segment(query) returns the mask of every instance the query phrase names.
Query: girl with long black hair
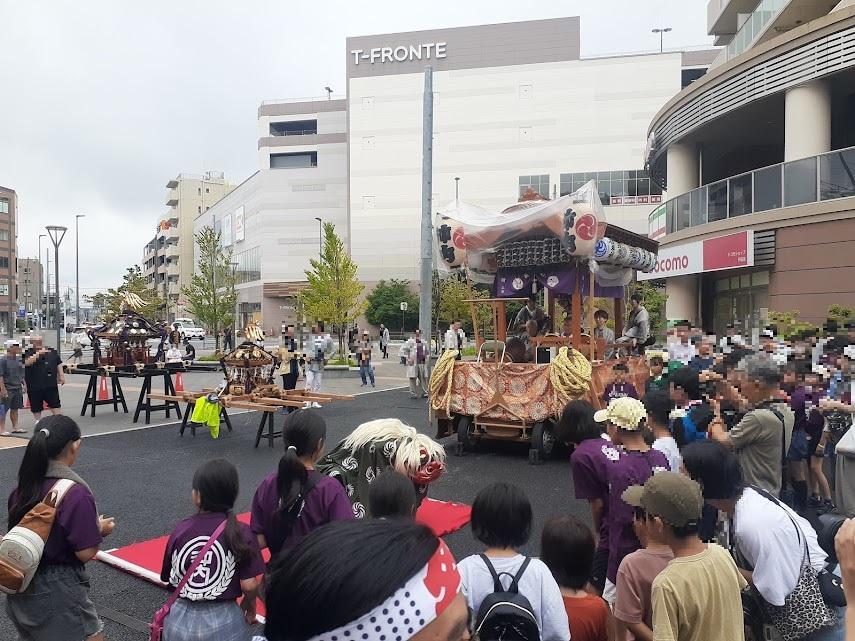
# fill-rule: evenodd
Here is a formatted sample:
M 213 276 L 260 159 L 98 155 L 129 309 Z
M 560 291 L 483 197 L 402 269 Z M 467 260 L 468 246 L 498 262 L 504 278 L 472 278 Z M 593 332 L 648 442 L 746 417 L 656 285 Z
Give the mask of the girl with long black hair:
M 98 516 L 93 494 L 84 480 L 71 469 L 77 461 L 82 443 L 80 429 L 73 419 L 62 415 L 51 415 L 41 420 L 25 451 L 18 473 L 18 483 L 8 500 L 8 525 L 10 529 L 19 523 L 29 510 L 42 500 L 59 479 L 74 482 L 61 501 L 36 574 L 25 592 L 7 597 L 6 611 L 23 639 L 37 639 L 41 641 L 103 641 L 103 625 L 89 596 L 89 576 L 84 565 L 97 554 L 103 536 L 110 534 L 115 526 L 114 519 Z
M 249 625 L 255 622 L 255 608 L 259 586 L 257 577 L 264 573 L 265 566 L 255 538 L 248 526 L 237 521 L 233 508 L 239 492 L 238 472 L 234 465 L 223 459 L 214 459 L 203 464 L 195 473 L 192 484 L 192 499 L 199 512 L 177 524 L 169 538 L 163 560 L 161 580 L 177 587 L 196 556 L 222 523 L 226 521 L 225 529 L 185 586 L 164 622 L 164 641 L 249 641 L 252 635 Z M 242 596 L 240 607 L 235 601 Z
M 272 556 L 294 545 L 314 529 L 332 521 L 354 519 L 353 509 L 342 485 L 334 478 L 322 475 L 314 469 L 323 454 L 326 435 L 326 425 L 321 415 L 309 408 L 290 413 L 285 420 L 283 430 L 285 452 L 280 460 L 277 471 L 270 474 L 257 489 L 252 502 L 251 527 L 261 546 L 269 548 Z

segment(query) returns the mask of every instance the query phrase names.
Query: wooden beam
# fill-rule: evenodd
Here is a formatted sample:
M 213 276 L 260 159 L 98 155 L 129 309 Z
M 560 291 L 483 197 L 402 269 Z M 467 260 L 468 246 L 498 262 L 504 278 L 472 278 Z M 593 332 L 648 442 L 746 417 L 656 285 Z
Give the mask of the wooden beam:
M 579 281 L 581 273 L 578 267 L 577 268 L 571 302 L 573 345 L 574 349 L 579 350 L 581 346 L 581 338 L 582 328 L 581 324 L 582 308 L 581 294 Z
M 593 271 L 589 269 L 590 276 L 589 303 L 589 331 L 591 336 L 590 347 L 590 360 L 595 361 L 595 348 L 594 331 L 595 327 L 594 312 L 595 284 L 595 276 Z
M 616 339 L 621 337 L 623 335 L 624 327 L 624 298 L 616 298 L 614 301 L 614 323 L 615 331 L 614 331 Z

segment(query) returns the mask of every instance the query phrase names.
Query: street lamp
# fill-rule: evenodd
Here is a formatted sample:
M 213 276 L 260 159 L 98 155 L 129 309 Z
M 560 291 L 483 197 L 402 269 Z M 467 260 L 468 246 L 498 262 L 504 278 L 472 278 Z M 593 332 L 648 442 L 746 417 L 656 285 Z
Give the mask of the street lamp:
M 39 290 L 38 307 L 39 311 L 38 316 L 39 323 L 38 324 L 38 329 L 41 330 L 42 326 L 42 310 L 43 290 L 42 279 L 46 276 L 41 261 L 42 256 L 41 253 L 41 247 L 42 239 L 48 236 L 45 234 L 39 234 L 38 239 L 38 260 L 37 262 L 39 266 Z M 46 313 L 46 306 L 45 311 Z
M 47 231 L 55 249 L 55 291 L 57 295 L 57 299 L 55 307 L 56 331 L 56 348 L 58 353 L 61 353 L 60 336 L 60 326 L 59 299 L 58 295 L 59 289 L 58 249 L 65 235 L 67 228 L 63 226 L 46 226 Z
M 331 100 L 331 96 L 333 92 L 333 91 L 329 86 L 325 86 L 324 89 L 327 94 L 328 98 L 328 100 Z
M 75 324 L 79 326 L 81 324 L 80 317 L 80 308 L 79 301 L 80 301 L 79 290 L 79 219 L 86 216 L 84 214 L 77 214 L 75 218 L 75 230 L 76 252 L 75 261 L 76 259 L 76 280 L 75 295 L 76 299 L 75 312 Z
M 322 220 L 319 216 L 314 218 L 319 222 L 319 258 L 323 252 L 323 239 L 322 241 L 323 233 L 322 229 L 323 225 Z
M 231 261 L 232 273 L 232 294 L 234 298 L 232 335 L 233 337 L 237 335 L 238 322 L 237 313 L 237 298 L 235 294 L 236 290 L 236 271 L 239 265 L 236 261 Z
M 459 201 L 459 183 L 460 179 L 459 177 L 455 177 L 454 179 L 455 183 L 455 201 Z
M 664 52 L 663 51 L 663 34 L 672 31 L 672 27 L 667 27 L 665 28 L 656 28 L 652 29 L 652 33 L 660 35 L 660 53 Z

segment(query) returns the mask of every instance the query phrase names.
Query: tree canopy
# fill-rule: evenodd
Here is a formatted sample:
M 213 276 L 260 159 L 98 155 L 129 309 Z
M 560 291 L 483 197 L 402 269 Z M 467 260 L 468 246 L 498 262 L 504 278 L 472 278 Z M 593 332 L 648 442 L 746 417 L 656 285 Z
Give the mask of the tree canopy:
M 404 332 L 417 328 L 419 315 L 419 303 L 418 296 L 409 289 L 409 280 L 392 279 L 388 281 L 382 279 L 367 296 L 366 319 L 371 325 L 378 325 L 383 324 L 391 330 L 400 328 L 403 320 Z M 401 302 L 406 302 L 408 306 L 407 311 L 402 313 L 400 307 Z
M 324 236 L 323 250 L 320 258 L 310 260 L 311 269 L 305 271 L 308 283 L 298 296 L 304 306 L 306 315 L 312 320 L 320 320 L 330 324 L 338 336 L 340 356 L 345 354 L 344 337 L 348 327 L 356 320 L 365 308 L 365 302 L 360 300 L 364 287 L 357 278 L 358 267 L 348 254 L 340 237 L 336 234 L 334 224 L 325 221 L 323 226 Z
M 128 293 L 134 293 L 143 300 L 144 306 L 136 311 L 151 322 L 157 320 L 164 314 L 164 301 L 158 297 L 157 292 L 148 287 L 139 265 L 134 265 L 127 268 L 121 285 L 93 295 L 87 295 L 83 297 L 92 304 L 95 311 L 95 318 L 103 322 L 111 319 L 121 312 L 124 295 Z
M 186 300 L 186 308 L 195 320 L 214 334 L 217 348 L 219 348 L 219 330 L 231 325 L 234 321 L 234 313 L 236 301 L 236 294 L 234 289 L 235 279 L 231 263 L 231 251 L 227 252 L 222 248 L 220 235 L 211 226 L 205 226 L 195 236 L 196 249 L 198 253 L 198 262 L 189 286 L 182 287 L 182 294 Z

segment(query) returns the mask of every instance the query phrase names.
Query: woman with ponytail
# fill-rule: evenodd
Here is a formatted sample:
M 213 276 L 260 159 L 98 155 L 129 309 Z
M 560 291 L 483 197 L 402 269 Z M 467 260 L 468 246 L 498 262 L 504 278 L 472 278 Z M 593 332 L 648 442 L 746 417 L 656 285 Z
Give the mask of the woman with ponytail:
M 162 565 L 161 580 L 177 587 L 196 556 L 225 520 L 225 528 L 191 578 L 181 590 L 180 597 L 171 608 L 164 622 L 163 641 L 249 641 L 252 637 L 250 625 L 255 622 L 255 611 L 259 585 L 257 577 L 264 573 L 265 567 L 256 540 L 248 526 L 237 521 L 233 508 L 239 492 L 238 472 L 234 465 L 222 458 L 205 462 L 195 473 L 192 484 L 192 499 L 199 512 L 175 526 L 168 541 Z M 242 596 L 240 607 L 236 600 Z
M 110 534 L 115 526 L 114 520 L 98 515 L 93 494 L 84 480 L 71 469 L 77 461 L 82 443 L 80 429 L 73 419 L 62 415 L 51 415 L 41 420 L 25 451 L 18 473 L 18 483 L 8 500 L 8 528 L 16 526 L 30 509 L 40 503 L 60 478 L 74 482 L 60 503 L 35 576 L 25 592 L 8 596 L 6 610 L 22 639 L 45 641 L 103 641 L 103 625 L 89 597 L 89 576 L 84 565 L 97 554 L 103 536 Z
M 292 547 L 310 532 L 328 522 L 355 519 L 350 502 L 341 483 L 316 471 L 314 467 L 323 454 L 326 435 L 326 425 L 320 414 L 310 408 L 291 413 L 286 418 L 282 433 L 286 451 L 280 460 L 277 471 L 270 474 L 259 486 L 254 496 L 252 506 L 251 527 L 261 546 L 269 548 L 272 556 Z

